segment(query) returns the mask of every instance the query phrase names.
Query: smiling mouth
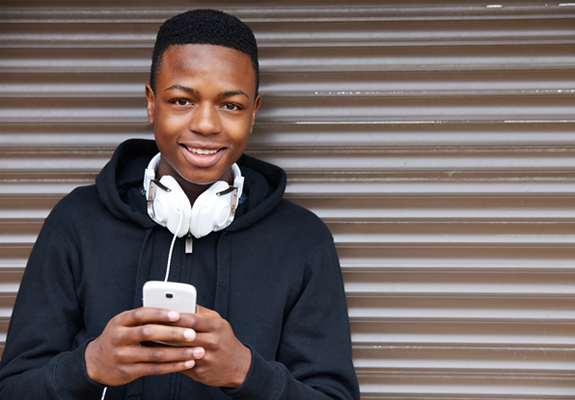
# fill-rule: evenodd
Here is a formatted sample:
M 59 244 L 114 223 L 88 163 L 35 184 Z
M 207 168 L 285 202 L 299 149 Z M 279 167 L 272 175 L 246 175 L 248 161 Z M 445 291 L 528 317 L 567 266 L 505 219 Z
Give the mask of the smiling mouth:
M 221 149 L 210 150 L 208 149 L 194 148 L 186 146 L 184 146 L 187 150 L 195 154 L 200 155 L 211 155 L 215 154 L 221 150 Z

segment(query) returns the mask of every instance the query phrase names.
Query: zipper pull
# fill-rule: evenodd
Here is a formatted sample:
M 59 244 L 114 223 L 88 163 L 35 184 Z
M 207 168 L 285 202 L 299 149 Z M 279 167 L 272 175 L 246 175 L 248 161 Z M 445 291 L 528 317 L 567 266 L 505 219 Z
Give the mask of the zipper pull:
M 187 254 L 191 254 L 193 251 L 193 237 L 189 231 L 188 233 L 185 240 L 185 253 Z

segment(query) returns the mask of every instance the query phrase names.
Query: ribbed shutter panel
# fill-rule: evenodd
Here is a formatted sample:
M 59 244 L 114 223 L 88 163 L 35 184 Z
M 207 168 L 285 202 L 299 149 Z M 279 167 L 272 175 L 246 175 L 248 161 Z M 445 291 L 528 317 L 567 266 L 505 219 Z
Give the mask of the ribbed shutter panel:
M 337 244 L 345 280 L 353 336 L 354 358 L 364 399 L 536 400 L 575 399 L 575 4 L 516 0 L 493 4 L 468 1 L 416 2 L 287 0 L 268 2 L 248 0 L 241 3 L 226 1 L 196 2 L 197 6 L 223 9 L 241 18 L 253 28 L 260 44 L 262 105 L 248 153 L 284 167 L 289 177 L 287 197 L 317 213 L 329 225 Z M 4 0 L 0 8 L 0 337 L 4 341 L 13 302 L 25 264 L 42 222 L 54 204 L 74 187 L 91 183 L 119 142 L 132 137 L 153 137 L 146 118 L 144 91 L 155 34 L 162 21 L 190 6 L 186 1 L 99 1 L 86 8 L 71 0 Z

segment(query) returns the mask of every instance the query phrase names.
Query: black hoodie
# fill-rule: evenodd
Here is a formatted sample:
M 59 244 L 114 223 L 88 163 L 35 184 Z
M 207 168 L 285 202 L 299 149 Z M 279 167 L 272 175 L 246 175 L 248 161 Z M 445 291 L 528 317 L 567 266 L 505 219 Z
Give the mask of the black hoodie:
M 358 386 L 352 363 L 349 325 L 341 273 L 331 234 L 316 215 L 282 198 L 286 183 L 285 173 L 279 168 L 244 155 L 238 162 L 245 179 L 245 200 L 238 208 L 234 222 L 225 230 L 194 240 L 192 253 L 186 252 L 183 238 L 176 241 L 169 280 L 192 283 L 198 288 L 198 304 L 217 311 L 230 323 L 238 339 L 252 350 L 252 364 L 245 383 L 239 389 L 233 390 L 205 386 L 180 373 L 145 377 L 122 386 L 108 388 L 105 399 L 244 399 L 248 400 L 301 399 L 359 399 Z M 104 388 L 87 377 L 84 360 L 85 346 L 100 334 L 110 319 L 122 311 L 141 306 L 142 286 L 146 280 L 163 280 L 172 234 L 152 221 L 147 214 L 142 185 L 144 168 L 158 151 L 153 141 L 131 140 L 121 145 L 96 179 L 96 185 L 78 188 L 59 202 L 46 220 L 29 259 L 16 302 L 0 367 L 0 399 L 25 400 L 44 399 L 99 400 Z

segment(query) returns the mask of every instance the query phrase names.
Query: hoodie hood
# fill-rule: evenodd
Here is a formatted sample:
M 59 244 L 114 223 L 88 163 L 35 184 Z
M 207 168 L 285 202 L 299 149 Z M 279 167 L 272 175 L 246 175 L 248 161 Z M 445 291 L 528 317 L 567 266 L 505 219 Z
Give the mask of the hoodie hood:
M 100 199 L 115 217 L 121 220 L 132 221 L 145 228 L 152 228 L 158 226 L 147 214 L 145 197 L 143 191 L 143 185 L 144 171 L 153 156 L 157 154 L 158 150 L 154 141 L 141 139 L 131 139 L 120 144 L 109 161 L 96 178 L 96 185 Z M 281 168 L 243 154 L 237 163 L 245 180 L 243 202 L 239 205 L 233 223 L 225 230 L 234 231 L 244 229 L 254 224 L 274 209 L 282 200 L 287 181 L 285 173 Z

